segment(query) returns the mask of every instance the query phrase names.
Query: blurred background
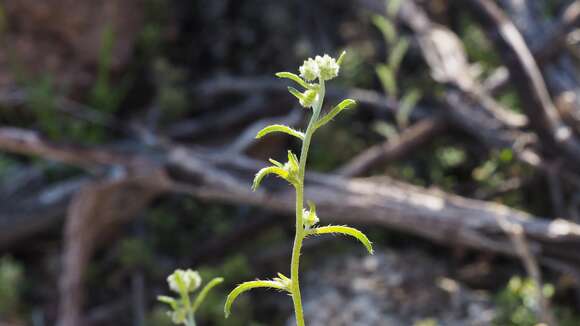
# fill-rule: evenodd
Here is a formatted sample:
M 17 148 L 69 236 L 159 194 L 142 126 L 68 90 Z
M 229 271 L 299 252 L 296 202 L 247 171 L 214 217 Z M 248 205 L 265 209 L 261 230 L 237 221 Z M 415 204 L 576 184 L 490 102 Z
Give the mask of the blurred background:
M 357 108 L 344 113 L 316 134 L 309 159 L 306 196 L 316 202 L 322 223 L 349 224 L 363 230 L 375 244 L 376 254 L 369 257 L 357 242 L 330 236 L 307 239 L 303 253 L 302 286 L 308 325 L 458 325 L 580 325 L 580 73 L 580 1 L 560 0 L 359 0 L 279 1 L 257 0 L 1 0 L 0 5 L 0 325 L 171 325 L 166 306 L 156 301 L 156 296 L 169 293 L 165 277 L 177 268 L 198 268 L 206 281 L 218 275 L 226 279 L 204 303 L 198 317 L 200 325 L 292 325 L 292 302 L 277 292 L 257 291 L 240 296 L 228 321 L 223 318 L 223 298 L 238 282 L 288 273 L 294 226 L 292 189 L 276 178 L 268 179 L 259 193 L 250 192 L 252 176 L 271 157 L 283 161 L 288 147 L 296 152 L 299 144 L 285 135 L 254 140 L 255 132 L 274 122 L 304 129 L 307 115 L 286 91 L 286 82 L 274 78 L 276 71 L 296 71 L 306 57 L 347 52 L 339 77 L 329 84 L 327 106 L 349 97 L 358 101 Z

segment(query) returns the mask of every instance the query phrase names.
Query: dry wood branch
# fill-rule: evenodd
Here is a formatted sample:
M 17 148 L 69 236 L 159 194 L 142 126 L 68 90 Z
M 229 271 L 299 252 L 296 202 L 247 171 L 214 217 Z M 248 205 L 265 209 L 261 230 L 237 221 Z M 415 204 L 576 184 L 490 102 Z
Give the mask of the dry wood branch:
M 30 155 L 42 157 L 46 159 L 58 161 L 73 165 L 84 167 L 93 167 L 101 165 L 112 165 L 116 164 L 123 165 L 138 165 L 139 162 L 135 161 L 132 157 L 108 150 L 103 150 L 96 148 L 91 148 L 72 145 L 55 144 L 41 137 L 39 133 L 32 131 L 15 128 L 4 127 L 0 129 L 0 148 L 8 152 L 26 155 Z
M 393 181 L 382 183 L 376 181 L 354 180 L 316 174 L 311 174 L 308 179 L 307 196 L 319 204 L 322 218 L 332 222 L 372 224 L 400 230 L 423 236 L 438 242 L 449 244 L 459 243 L 478 248 L 513 255 L 518 255 L 497 221 L 503 219 L 521 225 L 530 242 L 540 250 L 540 257 L 551 257 L 559 259 L 580 261 L 573 252 L 564 253 L 554 249 L 567 242 L 572 248 L 580 245 L 580 226 L 561 220 L 551 222 L 531 217 L 527 214 L 510 209 L 505 206 L 467 199 L 438 192 L 428 191 Z M 268 192 L 251 193 L 243 187 L 250 179 L 257 165 L 254 161 L 239 159 L 235 162 L 229 162 L 217 156 L 201 156 L 197 153 L 179 149 L 179 155 L 173 155 L 170 164 L 181 173 L 197 175 L 201 172 L 192 165 L 184 163 L 190 160 L 205 161 L 204 170 L 207 177 L 195 184 L 184 185 L 181 189 L 200 198 L 258 205 L 277 211 L 290 213 L 292 209 L 291 193 L 270 188 Z M 224 188 L 221 184 L 210 181 L 218 179 L 220 175 L 239 183 L 239 187 Z M 474 238 L 481 240 L 473 243 Z
M 436 134 L 445 129 L 446 123 L 440 119 L 435 118 L 422 120 L 407 129 L 394 141 L 385 141 L 384 143 L 370 147 L 355 157 L 337 170 L 337 174 L 347 177 L 354 177 L 363 175 L 368 171 L 386 162 L 400 159 L 424 144 L 432 140 Z
M 562 48 L 565 44 L 567 35 L 580 25 L 580 1 L 574 1 L 565 8 L 559 18 L 551 27 L 548 32 L 543 35 L 538 43 L 539 45 L 532 48 L 533 55 L 541 66 L 560 53 Z
M 59 319 L 56 325 L 63 326 L 73 326 L 80 325 L 82 318 L 81 311 L 84 300 L 84 288 L 83 284 L 86 269 L 94 251 L 97 247 L 103 244 L 105 239 L 120 225 L 129 221 L 140 211 L 147 206 L 151 199 L 161 192 L 165 190 L 166 184 L 165 177 L 162 173 L 151 171 L 153 173 L 136 176 L 116 176 L 111 180 L 103 180 L 87 184 L 76 194 L 70 204 L 65 228 L 63 262 L 63 268 L 60 278 L 60 289 Z
M 81 177 L 46 186 L 27 193 L 26 195 L 20 194 L 17 198 L 0 196 L 2 203 L 0 207 L 0 249 L 3 249 L 16 243 L 20 240 L 28 237 L 36 233 L 47 229 L 59 222 L 66 211 L 67 204 L 72 196 L 89 179 Z
M 483 249 L 515 254 L 513 248 L 504 245 L 509 239 L 502 239 L 502 230 L 497 222 L 497 218 L 506 219 L 521 225 L 526 236 L 533 245 L 541 249 L 542 256 L 566 260 L 580 260 L 574 252 L 575 248 L 580 245 L 580 226 L 560 220 L 552 221 L 537 218 L 501 205 L 472 200 L 439 192 L 429 191 L 394 181 L 380 182 L 373 180 L 351 180 L 338 177 L 311 173 L 308 177 L 308 195 L 320 203 L 321 215 L 332 221 L 380 225 L 420 235 L 439 242 L 451 244 L 456 242 Z M 157 153 L 155 157 L 164 156 L 166 164 L 154 173 L 150 171 L 139 175 L 151 187 L 158 189 L 158 183 L 151 178 L 167 169 L 173 184 L 165 184 L 165 189 L 189 193 L 203 199 L 258 205 L 277 211 L 292 212 L 291 193 L 271 188 L 269 194 L 262 192 L 252 193 L 248 186 L 255 171 L 261 165 L 240 155 L 235 159 L 220 153 L 209 153 L 205 151 L 194 151 L 179 147 L 170 147 L 166 153 Z M 488 244 L 469 242 L 474 234 L 488 240 Z M 143 153 L 139 161 L 154 160 Z M 39 144 L 45 143 L 39 139 Z
M 531 53 L 522 36 L 510 20 L 494 2 L 481 0 L 469 0 L 465 2 L 471 10 L 473 15 L 485 29 L 502 57 L 509 71 L 531 125 L 538 133 L 542 137 L 562 149 L 567 156 L 575 162 L 580 162 L 580 144 L 568 126 L 563 123 L 549 95 L 541 73 Z

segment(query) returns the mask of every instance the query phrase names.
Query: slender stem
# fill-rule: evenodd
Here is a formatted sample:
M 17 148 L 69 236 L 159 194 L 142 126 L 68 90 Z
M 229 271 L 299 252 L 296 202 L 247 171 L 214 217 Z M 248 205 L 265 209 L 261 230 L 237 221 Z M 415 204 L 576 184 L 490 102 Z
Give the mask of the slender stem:
M 303 224 L 304 194 L 304 181 L 307 157 L 312 136 L 315 130 L 314 127 L 320 114 L 325 94 L 325 90 L 324 81 L 320 81 L 320 85 L 319 98 L 313 108 L 313 114 L 308 125 L 302 145 L 299 166 L 299 181 L 296 190 L 296 225 L 295 236 L 292 254 L 291 265 L 292 297 L 294 305 L 296 321 L 297 326 L 305 326 L 301 296 L 299 282 L 299 262 L 302 244 L 304 237 L 306 236 Z
M 188 315 L 186 323 L 187 326 L 196 326 L 195 318 L 194 317 L 193 313 L 188 313 Z

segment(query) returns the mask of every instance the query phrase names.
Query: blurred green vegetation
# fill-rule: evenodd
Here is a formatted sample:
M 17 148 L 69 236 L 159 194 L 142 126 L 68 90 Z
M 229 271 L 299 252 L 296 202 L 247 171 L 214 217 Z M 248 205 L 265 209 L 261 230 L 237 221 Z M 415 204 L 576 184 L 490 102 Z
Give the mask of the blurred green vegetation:
M 538 304 L 536 295 L 537 291 L 536 283 L 529 278 L 522 278 L 517 276 L 510 279 L 506 287 L 497 294 L 495 301 L 497 305 L 497 316 L 494 321 L 494 325 L 499 326 L 534 326 L 540 324 L 536 314 Z M 570 308 L 553 305 L 551 307 L 560 326 L 571 326 L 580 325 L 580 316 Z M 555 292 L 554 286 L 550 284 L 545 284 L 541 290 L 544 296 L 549 299 L 553 297 Z
M 18 262 L 9 256 L 0 257 L 0 317 L 8 318 L 17 316 L 22 311 L 20 311 L 22 303 L 22 292 L 25 279 L 24 278 L 24 267 Z

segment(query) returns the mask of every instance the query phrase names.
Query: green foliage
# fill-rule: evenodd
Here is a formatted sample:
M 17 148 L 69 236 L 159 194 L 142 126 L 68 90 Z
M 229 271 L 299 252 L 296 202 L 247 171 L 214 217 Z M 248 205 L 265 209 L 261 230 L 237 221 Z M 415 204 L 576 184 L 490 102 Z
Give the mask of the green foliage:
M 497 302 L 499 310 L 498 315 L 494 321 L 495 325 L 508 326 L 535 326 L 538 322 L 535 312 L 538 302 L 536 302 L 536 287 L 533 281 L 529 279 L 523 279 L 519 277 L 513 277 L 509 282 L 506 288 L 500 292 L 497 298 Z M 553 295 L 553 287 L 546 285 L 543 290 L 544 295 Z
M 451 146 L 446 146 L 448 147 L 443 147 L 438 149 L 435 154 L 438 159 L 443 167 L 451 168 L 458 166 L 463 163 L 464 163 L 466 159 L 466 155 L 464 151 L 460 148 Z
M 0 316 L 14 316 L 17 312 L 20 306 L 22 286 L 24 279 L 24 273 L 22 265 L 13 259 L 7 256 L 0 258 Z
M 303 314 L 299 281 L 299 261 L 301 253 L 302 243 L 308 235 L 337 234 L 342 234 L 354 237 L 363 243 L 372 255 L 372 246 L 367 237 L 361 232 L 351 227 L 339 226 L 313 227 L 319 222 L 314 202 L 309 202 L 309 210 L 304 209 L 304 179 L 307 157 L 312 137 L 316 130 L 330 121 L 342 111 L 355 105 L 355 101 L 350 99 L 343 100 L 325 115 L 320 117 L 325 94 L 325 82 L 337 76 L 344 57 L 344 53 L 336 60 L 327 55 L 307 59 L 299 69 L 301 76 L 286 72 L 276 74 L 281 78 L 288 78 L 306 89 L 304 93 L 292 87 L 288 87 L 289 92 L 298 99 L 301 105 L 308 109 L 312 109 L 312 115 L 305 134 L 301 134 L 286 126 L 276 125 L 270 126 L 260 131 L 257 138 L 260 138 L 270 132 L 275 131 L 284 132 L 302 139 L 302 146 L 300 158 L 288 150 L 288 162 L 284 164 L 272 159 L 269 161 L 274 165 L 261 169 L 255 176 L 252 187 L 255 191 L 263 179 L 270 174 L 274 174 L 286 180 L 295 188 L 296 196 L 296 218 L 295 239 L 292 253 L 290 278 L 278 273 L 278 277 L 268 280 L 258 280 L 241 283 L 231 291 L 226 300 L 224 307 L 225 316 L 229 317 L 232 305 L 240 294 L 256 288 L 273 288 L 290 294 L 293 300 L 297 326 L 305 325 Z M 319 81 L 315 84 L 307 83 L 304 79 L 311 81 Z
M 536 295 L 537 289 L 535 282 L 528 278 L 514 277 L 509 280 L 506 287 L 497 294 L 495 300 L 497 307 L 497 315 L 494 321 L 494 325 L 501 326 L 537 326 L 539 322 L 535 313 L 538 304 Z M 557 321 L 560 326 L 571 326 L 580 324 L 580 316 L 574 314 L 571 309 L 556 306 L 552 308 L 556 315 Z M 551 284 L 545 284 L 542 289 L 542 294 L 548 299 L 554 296 L 555 290 Z
M 157 104 L 164 114 L 164 118 L 175 118 L 186 112 L 189 106 L 186 89 L 183 85 L 187 76 L 183 70 L 173 66 L 166 60 L 162 59 L 155 60 L 153 69 L 157 86 Z
M 121 241 L 120 246 L 120 260 L 122 265 L 127 268 L 132 269 L 140 267 L 146 267 L 150 266 L 153 262 L 152 251 L 148 244 L 143 239 L 135 238 L 126 238 Z
M 57 106 L 60 105 L 59 98 L 62 91 L 56 88 L 53 79 L 50 75 L 45 75 L 39 78 L 21 78 L 21 82 L 26 90 L 28 95 L 26 99 L 28 107 L 34 112 L 38 129 L 42 131 L 48 137 L 54 140 L 73 139 L 90 143 L 97 143 L 102 141 L 105 136 L 105 131 L 101 126 L 95 125 L 91 125 L 84 121 L 70 119 L 69 117 L 57 111 Z
M 101 48 L 99 54 L 99 58 L 97 74 L 97 79 L 90 93 L 90 106 L 108 113 L 113 113 L 118 109 L 121 101 L 126 92 L 127 87 L 127 83 L 123 83 L 122 85 L 113 85 L 111 76 L 113 61 L 113 52 L 115 44 L 115 33 L 112 25 L 107 24 L 103 31 L 101 42 Z
M 397 78 L 401 64 L 409 48 L 410 43 L 408 39 L 400 35 L 395 23 L 395 19 L 401 4 L 400 0 L 387 2 L 387 16 L 374 15 L 372 18 L 373 23 L 382 33 L 387 46 L 386 63 L 375 65 L 375 71 L 385 93 L 391 98 L 397 101 L 399 106 L 396 116 L 398 127 L 402 128 L 407 127 L 412 110 L 422 97 L 422 93 L 416 88 L 410 90 L 403 94 L 399 94 L 399 86 Z M 394 134 L 398 134 L 397 130 L 393 128 Z
M 464 45 L 469 59 L 478 63 L 482 67 L 483 77 L 487 75 L 496 67 L 501 63 L 501 61 L 493 47 L 487 38 L 484 31 L 476 24 L 475 25 L 468 15 L 459 15 L 460 27 L 458 33 Z
M 49 137 L 53 139 L 60 139 L 63 135 L 62 122 L 58 120 L 58 116 L 56 113 L 56 93 L 54 87 L 52 78 L 46 74 L 45 76 L 36 80 L 31 80 L 26 87 L 28 94 L 27 103 L 35 114 L 38 120 L 39 128 Z

